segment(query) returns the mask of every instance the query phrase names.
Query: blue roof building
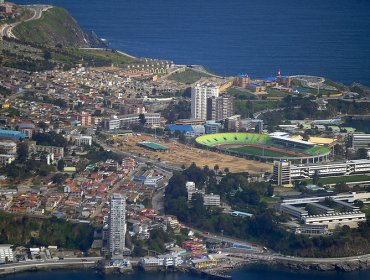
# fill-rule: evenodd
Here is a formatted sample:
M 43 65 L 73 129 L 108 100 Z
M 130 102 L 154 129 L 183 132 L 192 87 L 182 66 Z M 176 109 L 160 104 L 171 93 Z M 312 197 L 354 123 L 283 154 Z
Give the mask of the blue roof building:
M 18 131 L 12 130 L 0 130 L 0 139 L 2 139 L 18 141 L 22 140 L 26 138 L 26 136 L 25 134 Z

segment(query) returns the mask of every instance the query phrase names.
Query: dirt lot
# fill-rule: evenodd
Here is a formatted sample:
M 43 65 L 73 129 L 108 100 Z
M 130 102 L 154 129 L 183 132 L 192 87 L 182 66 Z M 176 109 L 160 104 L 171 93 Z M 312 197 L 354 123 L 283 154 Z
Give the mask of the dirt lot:
M 231 172 L 247 171 L 254 174 L 267 171 L 272 172 L 272 165 L 268 163 L 263 163 L 239 158 L 214 152 L 186 146 L 174 141 L 166 142 L 160 139 L 156 139 L 153 137 L 144 135 L 138 136 L 135 135 L 128 138 L 127 142 L 122 139 L 118 141 L 121 150 L 137 154 L 146 155 L 153 159 L 156 158 L 160 158 L 162 162 L 169 162 L 175 165 L 180 166 L 184 165 L 189 166 L 193 161 L 199 166 L 203 166 L 207 165 L 212 169 L 216 163 L 220 168 L 220 170 L 224 170 L 227 166 Z M 155 152 L 139 146 L 136 144 L 143 141 L 152 141 L 167 146 L 170 150 L 167 152 Z

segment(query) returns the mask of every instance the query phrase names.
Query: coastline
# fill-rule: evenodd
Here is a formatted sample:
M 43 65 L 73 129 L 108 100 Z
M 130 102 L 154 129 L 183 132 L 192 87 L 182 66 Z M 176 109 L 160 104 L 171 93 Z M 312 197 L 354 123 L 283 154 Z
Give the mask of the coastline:
M 306 259 L 302 260 L 289 257 L 276 257 L 273 259 L 261 259 L 253 258 L 245 259 L 241 258 L 231 267 L 225 268 L 221 267 L 217 267 L 210 269 L 203 270 L 186 267 L 142 267 L 136 264 L 130 269 L 122 269 L 116 268 L 105 269 L 100 266 L 98 261 L 93 261 L 85 263 L 31 263 L 20 266 L 19 263 L 13 266 L 9 265 L 5 267 L 0 266 L 0 277 L 8 275 L 26 272 L 51 271 L 62 270 L 94 270 L 100 273 L 107 274 L 125 274 L 134 273 L 142 269 L 145 273 L 162 272 L 169 272 L 167 273 L 178 272 L 202 275 L 219 278 L 227 278 L 234 272 L 240 270 L 256 265 L 262 265 L 274 268 L 283 268 L 295 271 L 317 271 L 326 272 L 330 271 L 349 272 L 370 270 L 370 255 L 354 257 L 350 261 L 345 258 L 331 259 Z

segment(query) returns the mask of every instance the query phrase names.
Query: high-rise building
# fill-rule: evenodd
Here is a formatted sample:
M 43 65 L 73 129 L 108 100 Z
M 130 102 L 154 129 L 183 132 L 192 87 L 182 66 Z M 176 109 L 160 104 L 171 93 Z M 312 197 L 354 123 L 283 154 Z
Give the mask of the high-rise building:
M 217 121 L 224 120 L 229 117 L 231 117 L 234 113 L 234 98 L 230 96 L 222 96 L 218 97 L 211 97 L 207 99 L 207 120 L 213 120 Z
M 281 186 L 292 186 L 291 175 L 290 169 L 291 163 L 288 161 L 274 161 L 273 172 L 273 180 L 276 185 Z
M 117 255 L 123 255 L 125 248 L 126 221 L 126 197 L 120 194 L 115 193 L 111 195 L 110 202 L 109 225 L 109 251 L 112 256 Z
M 206 120 L 207 118 L 207 99 L 213 97 L 218 97 L 219 95 L 219 90 L 218 86 L 211 84 L 207 83 L 209 84 L 197 84 L 196 86 L 192 88 L 191 95 L 191 115 L 193 119 L 199 119 Z

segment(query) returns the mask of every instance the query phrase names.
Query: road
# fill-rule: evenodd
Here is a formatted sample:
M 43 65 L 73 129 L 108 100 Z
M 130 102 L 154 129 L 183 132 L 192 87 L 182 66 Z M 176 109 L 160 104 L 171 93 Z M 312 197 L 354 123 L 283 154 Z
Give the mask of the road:
M 99 140 L 95 141 L 100 145 L 106 150 L 109 150 L 119 155 L 121 155 L 125 157 L 133 157 L 139 163 L 149 163 L 156 167 L 156 168 L 165 172 L 181 171 L 183 170 L 179 167 L 161 162 L 158 162 L 158 160 L 148 158 L 144 157 L 139 157 L 138 155 L 128 152 L 124 152 L 113 147 Z
M 100 257 L 87 257 L 85 258 L 72 258 L 60 260 L 54 260 L 56 259 L 49 260 L 27 261 L 2 265 L 0 265 L 0 274 L 6 274 L 30 270 L 48 268 L 60 268 L 65 267 L 69 268 L 71 266 L 82 266 L 82 267 L 87 265 L 91 266 L 97 263 L 98 261 L 104 259 Z
M 12 29 L 18 25 L 24 22 L 26 22 L 39 19 L 41 18 L 43 12 L 46 11 L 52 7 L 53 6 L 43 5 L 27 5 L 22 7 L 26 7 L 34 12 L 33 16 L 30 18 L 25 20 L 10 24 L 6 24 L 0 27 L 0 36 L 2 37 L 15 38 L 16 40 L 16 36 L 12 33 Z

